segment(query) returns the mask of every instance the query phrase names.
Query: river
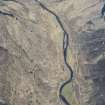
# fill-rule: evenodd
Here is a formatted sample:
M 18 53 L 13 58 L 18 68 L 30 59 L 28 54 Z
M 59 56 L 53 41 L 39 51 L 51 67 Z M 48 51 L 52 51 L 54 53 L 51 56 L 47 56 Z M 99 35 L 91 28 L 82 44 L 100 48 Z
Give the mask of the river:
M 64 34 L 63 39 L 63 50 L 64 62 L 68 69 L 70 73 L 70 75 L 68 79 L 67 81 L 66 79 L 65 83 L 64 81 L 59 90 L 59 98 L 63 101 L 65 105 L 70 105 L 70 104 L 67 100 L 62 93 L 64 87 L 72 81 L 73 77 L 73 71 L 70 65 L 68 64 L 67 59 L 67 53 L 69 42 L 69 35 L 65 29 L 58 15 L 55 14 L 57 13 L 55 13 L 49 9 L 43 4 L 38 0 L 35 0 L 35 2 L 37 2 L 43 9 L 47 11 L 55 17 L 61 28 Z

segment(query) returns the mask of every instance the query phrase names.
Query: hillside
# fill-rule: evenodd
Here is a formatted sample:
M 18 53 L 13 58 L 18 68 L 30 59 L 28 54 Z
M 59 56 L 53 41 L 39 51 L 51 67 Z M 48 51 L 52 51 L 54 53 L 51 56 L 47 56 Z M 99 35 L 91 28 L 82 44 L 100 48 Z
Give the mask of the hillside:
M 104 92 L 105 87 L 104 83 L 105 75 L 104 67 L 105 60 L 104 56 L 105 52 L 105 37 L 104 39 L 105 31 L 105 22 L 101 15 L 101 9 L 105 1 L 97 0 L 37 0 L 0 0 L 0 98 L 0 102 L 5 103 L 12 105 L 66 105 L 64 100 L 61 100 L 59 97 L 61 87 L 63 87 L 62 94 L 67 100 L 71 105 L 105 105 L 105 90 Z M 72 82 L 65 83 L 70 77 L 71 73 L 70 69 L 72 69 L 74 74 Z M 67 37 L 64 40 L 64 35 Z M 62 48 L 65 43 L 64 49 Z M 65 53 L 67 50 L 67 55 Z

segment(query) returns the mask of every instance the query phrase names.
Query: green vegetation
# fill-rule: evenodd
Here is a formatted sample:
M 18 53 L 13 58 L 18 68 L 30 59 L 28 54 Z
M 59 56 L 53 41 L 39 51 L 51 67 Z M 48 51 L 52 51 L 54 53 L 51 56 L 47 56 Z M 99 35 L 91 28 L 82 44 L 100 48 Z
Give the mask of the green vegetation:
M 69 101 L 71 105 L 78 105 L 76 102 L 74 95 L 74 91 L 72 85 L 72 83 L 71 83 L 67 85 L 66 85 L 63 90 L 63 94 L 66 98 L 68 101 L 68 103 Z

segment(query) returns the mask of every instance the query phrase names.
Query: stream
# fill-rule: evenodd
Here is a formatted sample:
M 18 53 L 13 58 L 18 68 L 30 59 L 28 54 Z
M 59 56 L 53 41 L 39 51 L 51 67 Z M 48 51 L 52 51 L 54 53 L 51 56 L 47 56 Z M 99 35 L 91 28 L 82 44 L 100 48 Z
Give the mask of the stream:
M 70 104 L 62 93 L 64 87 L 72 81 L 73 77 L 73 71 L 70 65 L 68 64 L 67 59 L 67 53 L 69 42 L 69 35 L 66 31 L 58 15 L 55 14 L 57 13 L 55 13 L 49 9 L 43 4 L 38 0 L 35 0 L 35 2 L 37 2 L 43 9 L 47 11 L 55 17 L 60 26 L 63 31 L 64 34 L 63 39 L 63 50 L 64 62 L 68 69 L 70 73 L 70 75 L 68 79 L 67 81 L 66 79 L 65 83 L 64 81 L 59 90 L 59 98 L 63 101 L 65 105 L 70 105 Z

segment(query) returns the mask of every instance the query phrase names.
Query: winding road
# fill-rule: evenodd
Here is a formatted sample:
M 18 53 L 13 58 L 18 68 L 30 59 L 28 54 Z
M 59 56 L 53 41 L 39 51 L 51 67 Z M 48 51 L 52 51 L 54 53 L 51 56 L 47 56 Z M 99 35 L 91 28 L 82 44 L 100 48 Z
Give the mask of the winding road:
M 73 71 L 70 65 L 68 64 L 67 59 L 67 53 L 69 42 L 69 35 L 66 31 L 58 15 L 55 14 L 57 13 L 55 13 L 49 9 L 42 3 L 38 0 L 35 0 L 35 2 L 37 2 L 43 9 L 47 11 L 55 17 L 60 26 L 63 31 L 64 35 L 63 40 L 63 52 L 65 65 L 66 65 L 70 73 L 70 75 L 69 79 L 62 84 L 59 90 L 59 98 L 63 101 L 65 105 L 70 105 L 70 104 L 67 100 L 62 93 L 63 89 L 65 86 L 66 85 L 72 81 L 73 77 Z

